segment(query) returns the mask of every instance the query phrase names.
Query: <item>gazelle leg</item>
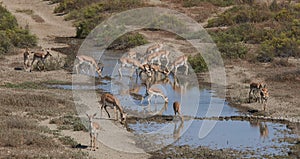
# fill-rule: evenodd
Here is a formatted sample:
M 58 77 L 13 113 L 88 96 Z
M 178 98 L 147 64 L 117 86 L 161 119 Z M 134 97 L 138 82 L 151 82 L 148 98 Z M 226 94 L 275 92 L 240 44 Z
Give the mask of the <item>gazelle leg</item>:
M 188 73 L 188 66 L 189 65 L 185 64 L 186 70 L 185 71 L 185 75 L 189 74 Z
M 177 73 L 177 66 L 176 66 L 174 71 L 174 75 L 178 74 Z
M 118 70 L 120 76 L 122 79 L 122 75 L 121 70 L 123 66 L 121 64 L 121 66 Z
M 168 63 L 169 65 L 169 60 L 167 56 L 166 58 L 167 62 L 165 66 L 167 69 Z
M 150 103 L 151 99 L 153 95 L 154 94 L 150 94 L 148 98 L 148 103 Z
M 248 103 L 252 102 L 250 101 L 251 99 L 251 95 L 252 89 L 250 89 L 249 94 L 249 99 Z
M 115 119 L 116 120 L 118 121 L 118 117 L 117 110 L 116 106 L 114 106 Z
M 92 151 L 93 141 L 93 137 L 91 133 L 90 134 L 90 145 Z

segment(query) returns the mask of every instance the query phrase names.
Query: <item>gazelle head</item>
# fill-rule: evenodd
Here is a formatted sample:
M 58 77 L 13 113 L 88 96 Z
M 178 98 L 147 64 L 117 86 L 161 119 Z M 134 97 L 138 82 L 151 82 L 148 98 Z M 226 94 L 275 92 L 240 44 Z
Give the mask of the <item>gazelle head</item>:
M 47 49 L 46 52 L 47 52 L 46 55 L 47 57 L 48 55 L 52 56 L 52 54 L 50 54 L 50 49 Z
M 163 72 L 163 74 L 165 74 L 167 76 L 172 72 L 166 67 Z
M 165 99 L 165 103 L 168 103 L 168 97 L 165 96 L 164 101 Z
M 263 88 L 262 87 L 261 92 L 260 94 L 262 99 L 267 100 L 269 97 L 268 89 L 267 88 Z
M 102 66 L 103 67 L 99 68 L 96 70 L 99 76 L 102 77 L 102 72 L 104 67 Z
M 126 122 L 127 114 L 128 113 L 124 113 L 122 114 L 121 115 L 121 122 L 124 123 Z
M 93 122 L 94 117 L 98 114 L 96 113 L 95 113 L 91 115 L 90 115 L 86 113 L 86 114 L 88 118 L 89 122 Z

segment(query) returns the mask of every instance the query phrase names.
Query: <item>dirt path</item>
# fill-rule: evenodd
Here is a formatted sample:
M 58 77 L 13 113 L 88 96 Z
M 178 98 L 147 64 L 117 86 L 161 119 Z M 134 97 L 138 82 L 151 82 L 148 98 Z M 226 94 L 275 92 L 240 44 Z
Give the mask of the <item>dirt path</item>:
M 54 5 L 49 5 L 47 1 L 39 0 L 3 0 L 3 5 L 16 16 L 18 22 L 22 28 L 28 27 L 32 33 L 39 37 L 38 45 L 44 48 L 56 48 L 65 47 L 64 44 L 55 43 L 53 39 L 56 37 L 71 37 L 75 36 L 75 28 L 73 27 L 71 22 L 65 22 L 63 16 L 57 16 L 53 14 Z M 88 149 L 82 149 L 82 151 L 88 152 L 92 158 L 99 158 L 103 159 L 108 158 L 129 158 L 133 159 L 148 158 L 151 156 L 135 146 L 132 134 L 121 128 L 116 128 L 116 126 L 111 120 L 99 120 L 102 128 L 99 136 L 101 141 L 105 141 L 106 145 L 100 142 L 99 143 L 99 149 L 91 153 Z M 1 66 L 0 73 L 0 84 L 8 83 L 37 82 L 52 81 L 54 80 L 66 82 L 72 82 L 72 76 L 67 71 L 63 70 L 40 72 L 36 71 L 29 73 L 30 72 L 20 71 L 16 72 L 13 68 L 20 67 L 22 68 L 22 62 L 23 58 L 21 54 L 6 56 L 5 59 L 0 61 Z M 89 145 L 89 133 L 85 132 L 61 131 L 62 135 L 66 136 L 70 136 L 76 140 L 79 144 L 85 145 Z M 50 126 L 49 121 L 45 121 L 40 124 L 48 126 L 51 129 L 56 129 L 56 126 Z M 70 98 L 70 96 L 66 94 L 61 94 L 65 99 Z M 110 143 L 116 146 L 118 150 L 111 148 Z M 59 52 L 50 51 L 55 55 L 59 55 Z M 142 153 L 127 153 L 130 152 L 136 152 L 138 151 Z

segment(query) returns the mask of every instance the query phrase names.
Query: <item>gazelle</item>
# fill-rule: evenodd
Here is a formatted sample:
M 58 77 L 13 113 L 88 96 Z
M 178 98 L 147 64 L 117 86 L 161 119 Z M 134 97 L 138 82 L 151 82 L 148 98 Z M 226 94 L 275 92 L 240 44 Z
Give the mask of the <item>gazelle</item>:
M 266 87 L 266 84 L 262 82 L 254 82 L 250 83 L 249 99 L 249 104 L 251 101 L 250 102 L 252 95 L 256 101 L 258 101 L 260 97 L 259 98 L 260 94 L 260 91 L 261 89 Z
M 152 54 L 152 53 L 160 51 L 163 47 L 163 43 L 156 43 L 156 44 L 149 46 L 146 51 L 146 54 Z
M 40 71 L 41 71 L 40 66 L 38 64 L 40 62 L 44 63 L 43 64 L 43 71 L 45 68 L 45 60 L 50 56 L 52 56 L 49 51 L 51 49 L 47 49 L 46 52 L 47 53 L 41 52 L 34 52 L 33 57 L 33 59 L 31 63 L 31 69 L 33 66 L 33 64 L 37 59 L 38 63 L 37 61 L 37 66 Z
M 129 58 L 131 58 L 135 59 L 137 56 L 137 52 L 132 50 L 131 50 L 127 53 Z
M 160 69 L 162 68 L 158 65 L 152 64 L 144 64 L 143 66 L 144 70 L 142 70 L 139 74 L 140 78 L 141 77 L 141 73 L 147 71 L 151 71 L 151 74 L 147 73 L 145 73 L 149 76 L 147 77 L 155 77 L 155 79 L 156 81 L 156 77 L 158 76 L 158 73 L 160 73 L 166 76 L 164 77 L 167 77 L 168 76 L 170 72 L 167 68 L 163 69 Z
M 168 66 L 169 62 L 169 58 L 170 52 L 166 50 L 160 50 L 162 51 L 155 52 L 147 56 L 144 62 L 144 63 L 148 63 L 153 64 L 155 60 L 156 61 L 158 62 L 158 65 L 161 65 L 161 59 L 164 58 L 165 58 L 167 62 L 165 66 L 166 67 Z
M 126 120 L 127 115 L 128 114 L 124 113 L 124 111 L 121 105 L 119 100 L 114 96 L 112 94 L 106 93 L 101 96 L 101 115 L 102 117 L 102 113 L 103 107 L 107 113 L 109 118 L 110 118 L 110 115 L 108 111 L 107 110 L 107 106 L 109 106 L 114 109 L 115 117 L 115 118 L 118 122 L 118 117 L 117 110 L 117 108 L 120 113 L 121 119 L 121 121 L 122 123 L 127 121 Z
M 29 58 L 32 52 L 31 53 L 27 47 L 23 53 L 24 63 L 24 70 L 27 71 L 27 70 L 30 66 L 30 59 Z
M 148 76 L 151 76 L 151 73 L 148 67 L 147 69 L 144 64 L 143 66 L 139 61 L 138 61 L 134 59 L 126 57 L 121 57 L 123 58 L 120 58 L 121 65 L 119 69 L 118 70 L 120 77 L 122 77 L 122 68 L 127 67 L 131 67 L 136 69 L 136 74 L 138 77 L 138 69 L 140 69 L 145 72 L 146 72 Z
M 94 150 L 99 148 L 96 145 L 96 141 L 98 134 L 99 128 L 100 130 L 100 125 L 97 123 L 93 121 L 95 116 L 96 116 L 96 112 L 95 114 L 91 115 L 86 114 L 88 118 L 89 122 L 89 126 L 90 138 L 90 144 L 91 150 L 96 151 Z
M 185 74 L 186 76 L 188 73 L 188 67 L 187 58 L 188 60 L 187 56 L 183 55 L 179 57 L 172 63 L 170 70 L 169 68 L 169 71 L 172 71 L 175 67 L 174 75 L 178 74 L 177 73 L 178 66 L 179 67 L 184 66 L 186 67 Z
M 168 97 L 164 95 L 164 94 L 160 89 L 156 88 L 150 88 L 145 91 L 147 91 L 145 96 L 143 98 L 141 102 L 142 102 L 145 97 L 148 96 L 148 103 L 150 103 L 152 97 L 155 96 L 160 96 L 164 99 L 165 103 L 168 103 Z
M 103 67 L 99 68 L 99 67 L 95 60 L 93 60 L 95 59 L 91 57 L 86 55 L 78 55 L 77 57 L 76 55 L 76 60 L 77 58 L 78 62 L 75 66 L 75 69 L 77 74 L 79 73 L 78 68 L 81 65 L 85 63 L 87 63 L 90 67 L 91 68 L 95 68 L 96 70 L 96 71 L 100 77 L 102 77 L 102 73 Z
M 266 108 L 267 101 L 269 97 L 268 89 L 266 88 L 262 88 L 260 92 L 260 100 L 263 105 L 263 109 L 265 112 Z
M 177 101 L 176 100 L 173 104 L 173 108 L 175 116 L 178 114 L 178 116 L 179 116 L 182 121 L 183 119 L 183 118 L 181 114 L 181 106 L 179 102 Z

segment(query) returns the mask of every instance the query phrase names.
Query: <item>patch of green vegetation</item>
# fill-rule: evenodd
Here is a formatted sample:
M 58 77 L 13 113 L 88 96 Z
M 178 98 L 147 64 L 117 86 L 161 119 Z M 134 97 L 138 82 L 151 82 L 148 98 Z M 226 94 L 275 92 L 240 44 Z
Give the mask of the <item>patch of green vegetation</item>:
M 74 139 L 69 136 L 62 136 L 64 137 L 59 137 L 59 141 L 61 141 L 63 145 L 68 145 L 72 147 L 73 148 L 75 148 L 79 143 L 74 140 Z
M 202 56 L 200 55 L 202 54 L 198 54 L 192 57 L 193 56 L 190 56 L 188 57 L 188 61 L 196 73 L 197 72 L 204 72 L 208 70 L 207 64 L 205 62 Z
M 56 119 L 52 119 L 50 122 L 50 124 L 56 124 L 58 125 L 60 130 L 74 129 L 72 130 L 76 131 L 87 131 L 87 130 L 83 124 L 82 123 L 81 119 L 78 117 L 71 115 L 66 115 L 64 116 Z
M 171 30 L 175 31 L 179 33 L 185 32 L 186 30 L 186 25 L 184 23 L 174 16 L 170 15 L 166 15 L 164 14 L 160 16 L 159 16 L 152 20 L 152 24 L 151 22 L 148 26 L 150 28 L 158 28 L 166 30 Z
M 138 33 L 128 33 L 124 35 L 115 40 L 108 48 L 109 49 L 117 49 L 121 50 L 129 48 L 132 48 L 136 46 L 143 45 L 149 42 L 144 38 L 144 36 Z
M 241 39 L 242 37 L 236 34 L 235 34 L 229 30 L 229 31 L 212 32 L 210 33 L 218 48 L 224 58 L 244 58 L 248 50 L 244 43 L 240 42 L 242 41 Z
M 257 5 L 253 6 L 245 5 L 238 5 L 240 6 L 235 6 L 232 8 L 228 10 L 219 16 L 219 17 L 209 20 L 208 23 L 207 27 L 214 27 L 225 26 L 229 26 L 237 24 L 245 23 L 250 22 L 254 23 L 263 22 L 271 19 L 274 17 L 273 13 L 269 10 L 268 9 L 266 10 L 263 6 Z
M 37 37 L 30 34 L 28 30 L 20 29 L 15 18 L 11 13 L 9 13 L 7 9 L 3 7 L 1 3 L 0 4 L 0 40 L 1 38 L 0 45 L 0 54 L 4 54 L 9 52 L 10 51 L 15 47 L 31 47 L 36 46 L 37 42 Z
M 217 6 L 223 7 L 233 5 L 235 4 L 235 0 L 187 0 L 183 1 L 183 7 L 190 7 L 197 6 L 202 3 L 206 2 L 207 3 L 211 3 Z
M 75 20 L 74 24 L 77 30 L 76 38 L 85 38 L 91 31 L 93 29 L 105 19 L 111 15 L 111 14 L 134 8 L 136 8 L 144 6 L 144 5 L 143 1 L 137 0 L 105 0 L 101 1 L 95 0 L 63 0 L 63 1 L 59 3 L 55 10 L 56 13 L 62 12 L 67 13 L 69 13 L 66 18 L 66 20 Z
M 258 44 L 258 48 L 255 53 L 256 59 L 261 62 L 270 62 L 276 57 L 300 57 L 300 22 L 299 17 L 300 19 L 299 4 L 282 4 L 274 3 L 268 8 L 262 8 L 266 6 L 252 5 L 246 5 L 236 6 L 222 14 L 217 18 L 210 20 L 207 27 L 212 27 L 229 26 L 226 30 L 211 31 L 209 32 L 219 48 L 223 56 L 229 58 L 239 58 L 243 57 L 247 54 L 248 50 L 245 44 Z
M 28 14 L 26 15 L 32 15 L 34 13 L 33 10 L 29 9 L 22 9 L 24 10 L 17 9 L 16 12 Z

